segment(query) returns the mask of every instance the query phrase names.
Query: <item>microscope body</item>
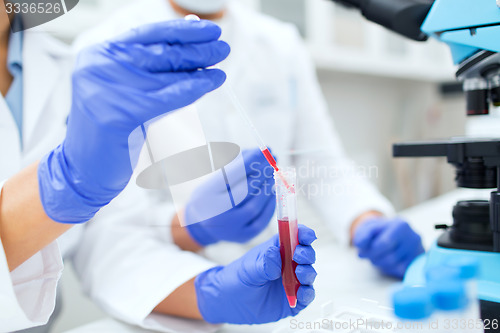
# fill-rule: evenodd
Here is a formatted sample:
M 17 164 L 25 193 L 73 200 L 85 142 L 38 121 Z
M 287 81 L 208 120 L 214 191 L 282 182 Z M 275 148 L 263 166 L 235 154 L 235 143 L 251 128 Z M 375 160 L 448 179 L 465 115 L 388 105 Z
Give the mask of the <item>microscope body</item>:
M 500 132 L 497 139 L 456 138 L 438 142 L 395 144 L 393 148 L 394 157 L 406 157 L 443 156 L 456 168 L 456 182 L 458 187 L 478 189 L 493 189 L 489 202 L 473 200 L 458 202 L 453 210 L 453 225 L 447 228 L 434 244 L 430 250 L 409 268 L 405 277 L 405 283 L 413 284 L 422 279 L 427 268 L 443 265 L 453 257 L 472 257 L 477 259 L 480 264 L 480 276 L 478 280 L 478 295 L 481 302 L 481 315 L 483 319 L 497 319 L 500 312 Z M 500 1 L 492 0 L 435 0 L 432 5 L 421 27 L 422 32 L 447 44 L 450 48 L 453 60 L 458 67 L 456 78 L 462 82 L 467 102 L 467 115 L 476 117 L 488 115 L 490 105 L 500 106 L 500 36 Z
M 490 101 L 494 106 L 500 106 L 500 46 L 500 2 L 493 0 L 436 0 L 431 8 L 421 28 L 423 32 L 438 39 L 447 44 L 450 48 L 454 63 L 458 66 L 457 79 L 464 82 L 464 89 L 467 101 L 467 114 L 472 116 L 488 114 Z
M 411 285 L 420 284 L 425 281 L 425 270 L 429 267 L 442 265 L 455 256 L 475 257 L 480 262 L 480 277 L 478 283 L 478 289 L 483 319 L 499 319 L 500 309 L 500 132 L 498 138 L 487 140 L 483 139 L 457 138 L 441 141 L 394 144 L 394 157 L 445 157 L 456 169 L 456 181 L 458 187 L 482 189 L 493 188 L 490 201 L 460 201 L 453 209 L 454 224 L 450 227 L 445 227 L 445 231 L 428 252 L 416 260 L 407 271 L 404 282 Z M 500 106 L 500 0 L 332 0 L 338 3 L 359 9 L 365 18 L 381 25 L 394 32 L 416 41 L 426 41 L 430 36 L 449 45 L 454 63 L 458 66 L 457 79 L 462 82 L 467 102 L 467 115 L 476 117 L 488 115 L 490 105 Z M 499 328 L 493 332 L 500 332 Z
M 440 225 L 435 227 L 445 230 L 428 252 L 416 260 L 408 269 L 405 276 L 404 283 L 408 285 L 420 285 L 425 284 L 425 273 L 429 268 L 443 266 L 454 257 L 476 258 L 480 266 L 480 275 L 478 279 L 478 295 L 481 302 L 481 314 L 483 319 L 497 319 L 500 309 L 500 177 L 500 139 L 451 138 L 446 140 L 423 142 L 403 143 L 393 144 L 393 157 L 445 157 L 449 163 L 455 167 L 456 171 L 455 179 L 458 187 L 477 189 L 493 189 L 490 200 L 470 200 L 457 202 L 452 211 L 453 221 L 452 226 Z

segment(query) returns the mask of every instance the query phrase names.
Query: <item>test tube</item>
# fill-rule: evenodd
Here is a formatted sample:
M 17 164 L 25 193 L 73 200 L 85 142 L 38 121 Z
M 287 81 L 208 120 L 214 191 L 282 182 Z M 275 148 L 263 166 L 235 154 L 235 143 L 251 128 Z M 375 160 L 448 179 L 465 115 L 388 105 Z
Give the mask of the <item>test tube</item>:
M 296 172 L 294 168 L 286 168 L 279 172 L 275 171 L 274 176 L 276 187 L 277 211 L 277 216 L 279 232 L 280 250 L 282 265 L 282 281 L 287 299 L 291 308 L 295 308 L 297 304 L 297 292 L 300 285 L 295 273 L 297 263 L 293 261 L 293 255 L 298 242 L 297 207 L 295 186 L 296 188 Z

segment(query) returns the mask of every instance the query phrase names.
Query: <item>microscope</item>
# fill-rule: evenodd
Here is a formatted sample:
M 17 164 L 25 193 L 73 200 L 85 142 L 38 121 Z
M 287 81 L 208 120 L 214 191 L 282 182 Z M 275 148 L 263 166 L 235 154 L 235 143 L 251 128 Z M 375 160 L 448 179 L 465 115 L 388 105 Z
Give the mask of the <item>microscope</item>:
M 422 269 L 442 264 L 456 256 L 475 257 L 480 264 L 480 277 L 478 281 L 478 293 L 481 305 L 481 315 L 483 319 L 500 320 L 500 132 L 499 139 L 452 138 L 447 140 L 428 142 L 398 143 L 393 146 L 393 157 L 445 157 L 456 169 L 456 182 L 458 187 L 477 189 L 493 189 L 489 201 L 475 200 L 457 202 L 452 212 L 454 221 L 452 226 L 437 226 L 445 231 L 422 260 L 426 262 L 418 267 L 409 268 L 405 280 L 415 280 L 414 273 L 423 275 Z M 423 42 L 432 37 L 444 42 L 450 47 L 454 63 L 459 67 L 456 73 L 457 79 L 462 82 L 467 102 L 467 116 L 476 117 L 488 115 L 490 104 L 500 107 L 500 21 L 500 0 L 332 0 L 340 4 L 360 10 L 364 17 L 410 39 Z M 492 332 L 500 332 L 500 329 L 493 329 Z

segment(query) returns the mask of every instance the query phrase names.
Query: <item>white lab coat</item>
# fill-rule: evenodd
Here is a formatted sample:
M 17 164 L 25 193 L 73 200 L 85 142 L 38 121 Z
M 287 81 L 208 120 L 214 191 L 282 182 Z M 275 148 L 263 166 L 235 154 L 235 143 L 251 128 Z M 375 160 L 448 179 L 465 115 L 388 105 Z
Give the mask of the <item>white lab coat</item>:
M 124 302 L 130 312 L 125 311 L 129 322 L 143 321 L 143 327 L 153 329 L 157 328 L 185 332 L 204 332 L 216 330 L 218 326 L 196 321 L 183 320 L 166 316 L 149 315 L 153 308 L 179 285 L 215 264 L 191 253 L 180 251 L 175 245 L 166 246 L 161 226 L 153 227 L 141 224 L 148 222 L 145 205 L 150 203 L 145 193 L 132 184 L 107 208 L 98 213 L 96 220 L 102 219 L 111 222 L 102 228 L 94 228 L 89 221 L 89 228 L 80 225 L 76 226 L 10 273 L 4 253 L 0 250 L 0 332 L 10 332 L 45 324 L 54 310 L 57 285 L 63 269 L 62 257 L 71 257 L 76 249 L 89 252 L 90 263 L 86 266 L 87 282 L 94 276 L 105 289 L 108 284 L 114 285 L 110 292 L 118 291 L 112 299 Z M 4 98 L 0 96 L 0 190 L 7 179 L 42 157 L 62 142 L 66 131 L 66 123 L 71 104 L 71 80 L 72 54 L 66 46 L 38 30 L 24 31 L 23 54 L 24 95 L 23 126 L 23 151 L 19 142 L 19 132 Z M 165 263 L 162 268 L 155 269 L 155 274 L 135 281 L 122 271 L 117 271 L 115 275 L 100 275 L 105 269 L 102 265 L 112 265 L 115 260 L 119 260 L 132 272 L 137 268 L 132 266 L 139 260 L 150 267 L 145 271 L 150 271 L 161 262 Z M 104 307 L 112 315 L 120 316 L 120 310 Z M 150 297 L 150 284 L 156 286 L 157 296 Z M 76 247 L 85 228 L 82 247 Z M 87 241 L 93 238 L 106 240 L 110 243 Z M 137 251 L 131 248 L 131 244 L 141 244 Z M 113 226 L 113 220 L 120 224 L 120 229 Z M 95 260 L 94 256 L 102 254 L 102 260 Z M 102 238 L 96 237 L 95 232 L 104 234 Z M 95 246 L 92 253 L 87 245 Z M 127 251 L 124 260 L 123 248 Z M 172 215 L 171 211 L 161 215 Z M 137 225 L 130 221 L 141 221 Z M 151 213 L 164 213 L 160 210 Z M 144 294 L 148 297 L 136 296 Z
M 210 324 L 197 320 L 189 320 L 151 313 L 156 306 L 178 287 L 216 264 L 194 253 L 180 250 L 172 241 L 170 236 L 169 221 L 173 213 L 170 207 L 160 205 L 155 198 L 147 199 L 148 193 L 138 188 L 133 182 L 114 200 L 100 211 L 93 220 L 85 225 L 83 235 L 73 252 L 73 265 L 87 294 L 109 315 L 131 324 L 156 331 L 189 333 L 193 332 L 209 332 L 217 330 L 219 326 Z
M 353 164 L 346 158 L 339 139 L 333 128 L 316 76 L 313 64 L 295 28 L 241 6 L 235 1 L 230 1 L 227 18 L 220 22 L 223 29 L 223 38 L 231 44 L 232 54 L 222 65 L 228 76 L 228 80 L 255 123 L 267 143 L 278 156 L 280 165 L 292 164 L 299 168 L 299 181 L 304 185 L 321 186 L 321 180 L 309 175 L 301 175 L 300 166 L 312 165 L 336 166 L 335 174 L 328 177 L 327 184 L 337 190 L 329 194 L 312 196 L 309 201 L 343 243 L 348 242 L 350 224 L 354 218 L 369 210 L 377 210 L 388 215 L 393 214 L 392 207 L 369 182 L 357 176 L 352 168 Z M 189 255 L 176 249 L 172 244 L 169 233 L 169 223 L 174 212 L 172 204 L 153 197 L 142 211 L 136 204 L 131 215 L 126 212 L 131 204 L 115 202 L 122 211 L 123 217 L 110 216 L 88 226 L 85 237 L 76 251 L 74 265 L 87 293 L 109 313 L 122 320 L 145 327 L 152 318 L 149 314 L 152 308 L 178 286 L 211 265 L 200 256 Z M 166 0 L 144 0 L 125 7 L 99 26 L 80 37 L 75 44 L 75 50 L 113 37 L 137 25 L 178 18 Z M 255 147 L 255 143 L 223 93 L 215 91 L 196 103 L 205 126 L 210 129 L 209 141 L 232 141 L 245 148 Z M 290 156 L 287 152 L 318 148 L 327 149 L 319 154 Z M 156 320 L 157 330 L 176 331 L 170 326 L 163 326 Z M 275 233 L 276 226 L 270 225 L 268 234 Z M 175 256 L 182 252 L 182 264 Z M 226 256 L 234 252 L 220 249 Z M 118 241 L 120 246 L 110 247 Z M 147 224 L 158 226 L 146 228 Z M 168 144 L 175 142 L 174 136 Z
M 23 168 L 38 160 L 61 142 L 65 132 L 67 115 L 70 105 L 70 64 L 71 54 L 65 46 L 38 30 L 24 31 L 23 60 L 24 90 L 23 101 L 24 105 L 23 118 L 23 151 L 20 147 L 19 132 L 4 98 L 0 96 L 0 185 Z M 8 332 L 45 324 L 53 311 L 57 284 L 62 271 L 62 263 L 60 251 L 57 242 L 53 242 L 10 273 L 2 247 L 0 245 L 0 332 Z

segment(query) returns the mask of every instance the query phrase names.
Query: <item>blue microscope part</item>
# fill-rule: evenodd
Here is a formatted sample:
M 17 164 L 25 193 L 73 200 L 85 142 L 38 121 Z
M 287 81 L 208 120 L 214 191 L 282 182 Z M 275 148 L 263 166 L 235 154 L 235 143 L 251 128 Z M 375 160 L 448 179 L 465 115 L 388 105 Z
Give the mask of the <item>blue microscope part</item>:
M 448 44 L 451 50 L 454 63 L 457 64 L 469 57 L 478 51 L 483 50 L 489 50 L 495 52 L 500 52 L 500 41 L 498 37 L 500 32 L 500 19 L 500 9 L 494 0 L 436 0 L 433 5 L 422 26 L 422 31 L 431 36 L 439 40 Z M 476 28 L 472 31 L 471 32 L 471 28 Z
M 440 38 L 443 42 L 450 43 L 460 44 L 487 50 L 495 52 L 500 52 L 500 25 L 495 25 L 497 26 L 484 27 L 476 29 L 475 33 L 471 34 L 470 30 L 461 30 L 446 32 L 442 34 Z
M 425 286 L 427 281 L 426 276 L 427 254 L 426 252 L 415 259 L 407 269 L 404 277 L 403 284 L 407 286 Z
M 447 42 L 448 46 L 449 46 L 454 64 L 458 64 L 464 60 L 470 57 L 479 51 L 481 50 L 477 48 L 460 44 L 456 44 L 451 42 Z
M 476 258 L 472 257 L 455 257 L 450 260 L 447 264 L 447 266 L 453 269 L 457 269 L 459 273 L 459 278 L 465 281 L 473 279 L 478 279 L 480 271 L 480 266 L 479 262 Z
M 478 296 L 480 300 L 500 303 L 500 254 L 493 252 L 487 252 L 442 248 L 435 243 L 428 252 L 415 260 L 406 272 L 404 280 L 404 284 L 408 286 L 417 285 L 425 285 L 426 281 L 425 273 L 430 267 L 443 266 L 448 262 L 454 258 L 467 257 L 475 258 L 479 263 L 480 270 L 477 282 L 478 288 Z
M 425 270 L 425 278 L 427 283 L 434 282 L 441 282 L 441 283 L 454 280 L 459 280 L 461 274 L 460 269 L 455 267 L 441 266 L 435 267 L 427 267 Z
M 496 24 L 500 23 L 500 9 L 497 5 L 495 0 L 436 0 L 426 18 L 421 28 L 423 32 L 429 35 L 445 31 L 461 29 L 466 29 L 473 27 Z

